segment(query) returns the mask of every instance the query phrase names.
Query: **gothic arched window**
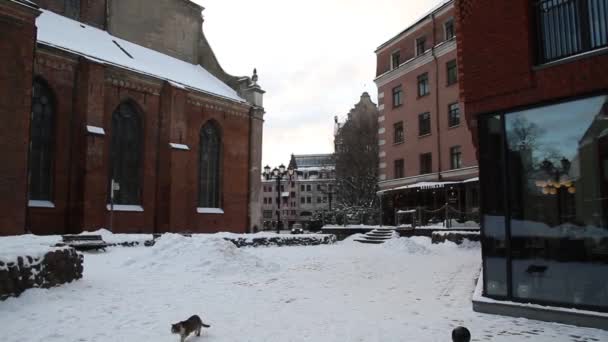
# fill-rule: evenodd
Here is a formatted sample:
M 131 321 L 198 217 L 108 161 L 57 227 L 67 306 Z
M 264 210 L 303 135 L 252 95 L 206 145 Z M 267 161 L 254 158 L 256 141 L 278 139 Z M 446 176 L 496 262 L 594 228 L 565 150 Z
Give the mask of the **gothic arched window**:
M 222 143 L 221 134 L 219 128 L 215 122 L 211 121 L 203 126 L 200 132 L 200 142 L 199 149 L 200 153 L 199 180 L 199 200 L 198 206 L 204 208 L 220 208 L 221 194 L 221 178 L 220 174 L 221 170 L 221 147 Z
M 43 81 L 36 79 L 33 85 L 32 107 L 30 129 L 29 170 L 28 174 L 29 184 L 29 200 L 37 200 L 52 201 L 53 179 L 53 162 L 55 110 L 55 103 L 54 98 L 50 89 Z
M 122 102 L 112 115 L 111 142 L 111 167 L 109 180 L 111 185 L 112 178 L 118 185 L 118 190 L 114 190 L 114 204 L 123 205 L 139 205 L 141 201 L 142 155 L 142 124 L 139 112 L 133 104 L 129 102 Z

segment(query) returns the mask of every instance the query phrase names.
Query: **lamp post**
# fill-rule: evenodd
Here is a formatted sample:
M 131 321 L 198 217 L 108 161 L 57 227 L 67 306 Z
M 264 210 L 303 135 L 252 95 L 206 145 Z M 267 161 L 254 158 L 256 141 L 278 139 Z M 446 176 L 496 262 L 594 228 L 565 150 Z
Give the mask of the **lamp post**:
M 290 181 L 294 174 L 294 170 L 291 166 L 286 170 L 284 165 L 282 163 L 278 168 L 274 168 L 271 173 L 271 169 L 268 165 L 264 168 L 264 172 L 263 174 L 268 181 L 273 178 L 276 180 L 277 196 L 277 207 L 278 205 L 277 214 L 277 234 L 281 233 L 279 232 L 282 225 L 281 218 L 281 182 L 287 175 Z

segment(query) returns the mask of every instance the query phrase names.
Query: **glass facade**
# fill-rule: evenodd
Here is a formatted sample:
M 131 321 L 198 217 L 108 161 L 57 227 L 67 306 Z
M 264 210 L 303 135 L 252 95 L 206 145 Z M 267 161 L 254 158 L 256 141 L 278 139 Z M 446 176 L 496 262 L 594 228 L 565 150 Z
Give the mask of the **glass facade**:
M 608 312 L 608 96 L 597 96 L 519 111 L 480 117 L 480 156 L 484 269 L 484 295 L 495 298 Z

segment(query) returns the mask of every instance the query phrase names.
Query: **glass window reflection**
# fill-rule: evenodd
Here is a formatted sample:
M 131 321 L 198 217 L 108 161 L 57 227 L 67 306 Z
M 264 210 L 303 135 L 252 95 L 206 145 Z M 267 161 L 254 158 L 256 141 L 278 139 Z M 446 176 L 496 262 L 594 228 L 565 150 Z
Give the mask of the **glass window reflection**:
M 570 304 L 608 309 L 608 176 L 608 112 L 607 95 L 584 99 L 507 114 L 505 120 L 507 147 L 507 173 L 510 215 L 512 291 L 513 296 L 518 299 L 532 299 L 544 302 Z

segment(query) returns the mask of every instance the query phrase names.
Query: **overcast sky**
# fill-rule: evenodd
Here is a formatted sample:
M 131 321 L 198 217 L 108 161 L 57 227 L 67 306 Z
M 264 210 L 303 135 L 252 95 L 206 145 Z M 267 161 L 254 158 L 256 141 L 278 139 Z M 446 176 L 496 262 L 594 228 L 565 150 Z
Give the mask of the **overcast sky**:
M 376 63 L 374 51 L 381 44 L 400 32 L 442 0 L 309 0 L 305 1 L 283 0 L 194 0 L 205 8 L 203 29 L 221 65 L 228 73 L 239 76 L 251 74 L 254 67 L 258 69 L 259 83 L 267 92 L 264 99 L 266 112 L 264 130 L 263 165 L 277 166 L 281 163 L 287 164 L 291 154 L 333 153 L 333 118 L 336 114 L 342 119 L 359 99 L 362 92 L 368 91 L 376 103 L 377 91 L 374 82 Z

